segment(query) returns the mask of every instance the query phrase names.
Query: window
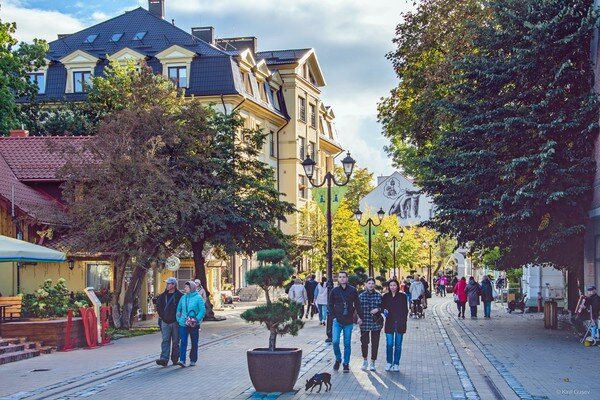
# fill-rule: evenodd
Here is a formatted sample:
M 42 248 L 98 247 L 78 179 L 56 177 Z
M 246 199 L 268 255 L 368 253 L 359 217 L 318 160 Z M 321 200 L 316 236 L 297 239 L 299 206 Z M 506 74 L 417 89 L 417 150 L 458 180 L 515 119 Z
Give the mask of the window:
M 90 34 L 92 35 L 88 35 L 85 40 L 84 43 L 86 43 L 90 44 L 94 42 L 98 36 L 98 34 Z
M 183 88 L 187 87 L 187 67 L 177 66 L 175 67 L 168 67 L 168 75 L 169 79 L 173 81 L 178 88 Z
M 327 124 L 328 130 L 328 134 L 329 138 L 333 139 L 333 128 L 331 122 L 328 121 Z
M 117 42 L 122 38 L 123 34 L 124 33 L 116 33 L 111 36 L 111 42 Z
M 299 137 L 299 157 L 302 161 L 303 160 L 306 158 L 305 143 L 305 138 L 301 137 Z
M 267 100 L 265 88 L 265 83 L 263 82 L 258 82 L 259 92 L 260 99 L 265 102 L 267 102 Z
M 87 88 L 91 85 L 91 71 L 78 71 L 73 73 L 73 78 L 74 88 L 73 93 L 83 93 L 87 92 Z
M 139 41 L 143 39 L 147 33 L 148 32 L 144 31 L 142 32 L 137 32 L 134 36 L 132 40 L 137 41 Z
M 253 91 L 249 75 L 248 73 L 243 73 L 243 81 L 245 90 L 249 95 L 253 96 Z
M 325 136 L 325 122 L 322 116 L 319 118 L 320 122 L 320 134 L 324 136 Z
M 269 136 L 269 153 L 271 157 L 275 157 L 276 156 L 276 152 L 275 135 L 273 131 L 270 131 Z
M 306 183 L 307 183 L 305 175 L 298 175 L 299 179 L 298 190 L 298 196 L 303 199 L 307 198 L 307 188 Z
M 280 105 L 278 95 L 278 91 L 275 89 L 271 89 L 273 101 L 274 108 L 277 110 L 280 110 Z
M 29 78 L 30 82 L 36 84 L 38 88 L 38 93 L 41 94 L 45 93 L 45 77 L 44 73 L 31 73 L 33 74 L 29 74 Z
M 316 162 L 317 162 L 316 155 L 316 145 L 314 142 L 310 142 L 309 147 L 309 154 L 312 160 L 313 160 Z
M 178 281 L 177 286 L 179 290 L 183 291 L 184 289 L 185 283 L 193 279 L 193 269 L 191 268 L 187 268 L 183 267 L 175 271 L 175 277 Z
M 96 264 L 98 263 L 90 264 L 92 263 L 86 265 L 86 287 L 92 287 L 96 290 L 101 290 L 103 289 L 110 290 L 111 264 Z
M 314 104 L 310 104 L 309 106 L 310 110 L 310 126 L 316 129 L 316 123 L 317 119 L 316 114 L 316 107 Z
M 298 97 L 299 107 L 299 118 L 302 122 L 306 122 L 306 99 L 302 98 L 303 97 Z

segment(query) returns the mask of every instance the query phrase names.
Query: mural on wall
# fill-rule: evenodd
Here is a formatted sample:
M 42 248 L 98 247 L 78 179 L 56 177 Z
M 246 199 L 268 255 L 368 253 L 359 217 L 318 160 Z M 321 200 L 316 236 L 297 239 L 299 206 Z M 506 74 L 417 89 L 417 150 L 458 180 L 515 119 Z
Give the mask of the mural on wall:
M 412 190 L 401 188 L 401 184 L 399 180 L 392 176 L 385 183 L 383 193 L 386 198 L 394 200 L 388 212 L 389 215 L 396 215 L 401 219 L 420 218 L 419 211 L 419 200 L 421 193 L 417 190 Z

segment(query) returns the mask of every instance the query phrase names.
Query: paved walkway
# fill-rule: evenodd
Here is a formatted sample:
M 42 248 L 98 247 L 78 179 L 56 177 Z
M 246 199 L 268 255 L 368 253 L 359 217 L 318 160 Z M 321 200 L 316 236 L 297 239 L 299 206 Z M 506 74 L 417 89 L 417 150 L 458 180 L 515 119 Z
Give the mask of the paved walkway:
M 240 399 L 263 398 L 298 399 L 317 398 L 342 399 L 563 399 L 571 396 L 593 399 L 600 398 L 597 361 L 600 348 L 585 348 L 573 337 L 563 331 L 546 331 L 539 315 L 508 315 L 495 305 L 492 320 L 457 320 L 451 297 L 432 299 L 425 320 L 411 320 L 404 341 L 400 372 L 385 372 L 385 340 L 381 341 L 377 372 L 361 371 L 359 334 L 355 328 L 350 375 L 332 371 L 333 356 L 331 346 L 324 343 L 324 329 L 316 321 L 308 321 L 298 337 L 285 337 L 278 340 L 278 346 L 294 346 L 303 348 L 303 365 L 295 393 L 263 395 L 253 391 L 247 371 L 245 353 L 247 349 L 266 345 L 268 338 L 265 328 L 247 324 L 239 318 L 239 310 L 227 311 L 228 321 L 203 324 L 199 362 L 195 368 L 159 367 L 154 364 L 160 341 L 159 334 L 120 340 L 105 348 L 59 353 L 0 366 L 0 397 L 4 399 L 64 399 L 90 397 L 97 399 L 121 398 L 125 399 L 156 398 L 159 392 L 177 398 L 191 394 L 210 399 Z M 333 388 L 329 393 L 306 393 L 303 388 L 305 380 L 317 372 L 331 371 Z

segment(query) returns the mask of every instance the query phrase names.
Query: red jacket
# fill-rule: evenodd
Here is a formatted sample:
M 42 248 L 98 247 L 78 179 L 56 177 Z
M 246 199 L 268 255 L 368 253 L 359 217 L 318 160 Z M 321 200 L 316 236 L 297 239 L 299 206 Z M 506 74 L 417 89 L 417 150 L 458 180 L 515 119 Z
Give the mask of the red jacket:
M 465 288 L 468 282 L 461 280 L 460 279 L 453 289 L 453 293 L 455 293 L 458 295 L 460 302 L 466 302 L 467 300 L 467 295 L 465 292 Z

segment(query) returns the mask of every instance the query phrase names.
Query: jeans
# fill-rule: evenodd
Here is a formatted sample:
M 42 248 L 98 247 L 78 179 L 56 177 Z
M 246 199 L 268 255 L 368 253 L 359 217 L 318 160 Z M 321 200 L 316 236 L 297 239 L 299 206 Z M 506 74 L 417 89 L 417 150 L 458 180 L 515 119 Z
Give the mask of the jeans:
M 490 317 L 491 315 L 491 301 L 485 301 L 483 302 L 484 306 L 484 316 L 486 317 Z
M 191 346 L 190 353 L 189 357 L 191 362 L 196 362 L 198 358 L 198 352 L 199 330 L 199 325 L 193 328 L 189 327 L 183 327 L 179 326 L 180 344 L 180 355 L 179 360 L 184 364 L 186 360 L 186 353 L 188 341 L 188 334 L 191 340 Z
M 402 349 L 403 333 L 386 333 L 386 359 L 387 363 L 395 365 L 399 365 Z
M 410 292 L 406 292 L 405 294 L 406 294 L 409 306 L 411 304 L 412 296 Z
M 440 294 L 442 297 L 446 297 L 446 292 L 445 285 L 439 285 Z
M 315 309 L 316 308 L 314 304 L 314 299 L 308 299 L 308 303 L 306 313 L 307 318 L 310 312 L 310 317 L 313 318 L 314 314 L 316 314 L 317 313 Z
M 371 360 L 375 361 L 377 359 L 381 330 L 377 330 L 375 331 L 361 331 L 361 335 L 360 339 L 361 341 L 361 345 L 362 357 L 366 360 L 368 357 L 368 352 L 369 342 L 371 342 Z
M 340 340 L 342 332 L 344 336 L 344 349 L 343 364 L 345 365 L 349 364 L 351 352 L 351 338 L 353 327 L 352 323 L 344 325 L 338 323 L 337 319 L 333 319 L 332 335 L 332 339 L 334 354 L 337 361 L 342 361 L 342 358 L 340 346 Z
M 463 317 L 464 316 L 465 310 L 465 305 L 466 303 L 461 301 L 457 301 L 459 302 L 456 302 L 458 311 L 459 312 L 459 316 L 461 316 L 461 312 Z
M 477 317 L 477 305 L 473 306 L 470 306 L 470 309 L 471 317 Z
M 161 349 L 160 359 L 169 361 L 169 354 L 173 362 L 177 361 L 179 357 L 179 326 L 177 322 L 170 323 L 166 323 L 161 320 L 160 327 L 162 336 Z
M 327 304 L 318 304 L 318 306 L 319 318 L 320 322 L 325 322 L 327 318 Z

